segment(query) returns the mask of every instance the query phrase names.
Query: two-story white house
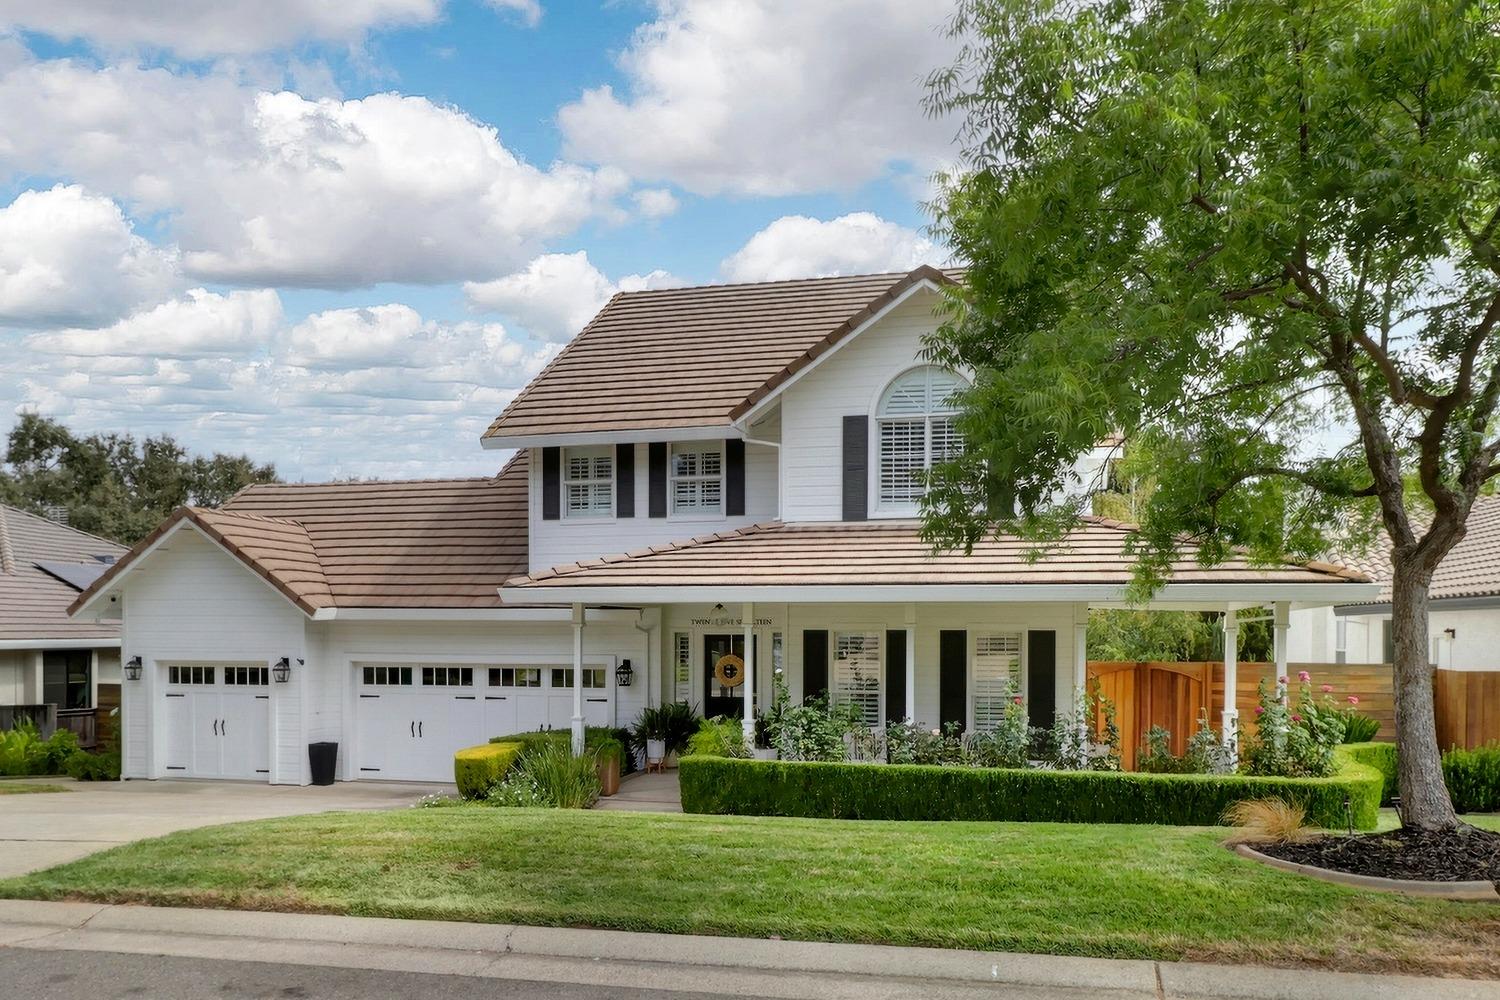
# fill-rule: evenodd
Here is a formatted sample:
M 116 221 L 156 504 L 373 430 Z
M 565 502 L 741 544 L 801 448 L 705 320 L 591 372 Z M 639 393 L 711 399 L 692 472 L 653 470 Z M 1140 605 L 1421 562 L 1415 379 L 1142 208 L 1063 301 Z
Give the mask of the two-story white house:
M 768 705 L 776 675 L 796 700 L 822 692 L 859 706 L 871 726 L 895 719 L 983 728 L 997 721 L 1010 685 L 1020 688 L 1034 722 L 1049 725 L 1084 680 L 1087 609 L 1122 604 L 1131 569 L 1128 526 L 1094 519 L 1039 559 L 1016 539 L 989 538 L 969 553 L 933 553 L 919 536 L 920 471 L 957 447 L 950 397 L 966 378 L 924 360 L 923 338 L 935 330 L 940 293 L 956 274 L 925 267 L 893 274 L 620 293 L 489 426 L 483 446 L 514 453 L 494 479 L 249 487 L 220 510 L 182 509 L 78 598 L 75 613 L 121 618 L 127 777 L 218 776 L 307 782 L 309 741 L 338 741 L 340 779 L 449 779 L 453 750 L 516 730 L 630 724 L 645 705 L 682 699 L 706 714 L 742 717 Z M 1377 589 L 1356 572 L 1321 564 L 1254 567 L 1238 559 L 1209 569 L 1184 556 L 1156 603 L 1169 608 L 1272 607 L 1282 656 L 1290 609 L 1373 599 Z M 1102 450 L 1074 470 L 1083 487 L 1103 462 Z

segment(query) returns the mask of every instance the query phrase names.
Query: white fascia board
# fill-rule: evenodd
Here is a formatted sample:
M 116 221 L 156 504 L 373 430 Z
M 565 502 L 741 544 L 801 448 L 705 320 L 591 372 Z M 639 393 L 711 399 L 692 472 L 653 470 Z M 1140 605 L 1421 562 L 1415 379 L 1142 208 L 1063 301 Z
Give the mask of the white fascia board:
M 319 609 L 312 618 L 317 621 L 446 622 L 570 622 L 572 612 L 570 607 L 528 607 L 497 608 L 331 608 Z M 611 608 L 592 611 L 589 618 L 596 621 L 633 623 L 639 619 L 639 611 L 631 608 Z
M 120 638 L 88 637 L 77 638 L 45 638 L 0 640 L 0 650 L 43 650 L 66 649 L 118 649 L 121 645 Z
M 795 373 L 734 422 L 737 428 L 749 427 L 760 414 L 786 391 L 809 373 L 815 370 L 845 346 L 853 341 L 920 290 L 939 291 L 939 286 L 928 278 L 915 283 L 847 334 L 807 365 Z
M 674 427 L 554 434 L 537 434 L 481 438 L 482 448 L 490 450 L 537 447 L 642 443 L 734 439 L 741 439 L 744 435 L 738 427 L 726 423 L 721 425 Z
M 501 589 L 501 599 L 509 605 L 576 603 L 585 605 L 766 602 L 782 603 L 1115 603 L 1128 607 L 1126 587 L 1111 585 L 986 585 L 958 584 L 954 585 L 776 586 L 739 585 L 725 586 L 561 586 Z M 1314 584 L 1168 584 L 1146 606 L 1175 605 L 1200 609 L 1223 609 L 1228 602 L 1257 605 L 1272 601 L 1288 601 L 1309 607 L 1355 602 L 1378 594 L 1378 584 L 1351 583 Z

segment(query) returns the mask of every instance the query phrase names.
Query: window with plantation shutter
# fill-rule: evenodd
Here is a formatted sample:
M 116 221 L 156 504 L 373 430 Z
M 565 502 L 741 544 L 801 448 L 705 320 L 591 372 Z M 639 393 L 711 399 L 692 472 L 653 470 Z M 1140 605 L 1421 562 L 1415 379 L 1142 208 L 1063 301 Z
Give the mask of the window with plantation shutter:
M 719 444 L 673 445 L 669 467 L 671 511 L 674 515 L 722 514 L 724 495 L 724 470 L 723 453 Z
M 614 454 L 612 446 L 565 449 L 562 466 L 565 515 L 570 518 L 609 516 L 613 513 L 614 485 Z
M 691 690 L 691 634 L 686 632 L 675 632 L 673 636 L 674 652 L 674 680 L 675 700 L 684 702 L 689 701 Z
M 991 730 L 1001 722 L 1008 700 L 1022 690 L 1021 654 L 1022 636 L 1018 633 L 978 633 L 975 637 L 973 668 L 973 700 L 974 728 L 978 730 Z
M 880 680 L 881 672 L 880 633 L 837 633 L 835 637 L 834 656 L 830 680 L 830 694 L 834 705 L 852 704 L 858 707 L 865 725 L 872 727 L 880 725 Z
M 953 423 L 955 409 L 952 396 L 968 386 L 963 379 L 947 369 L 929 365 L 910 370 L 896 379 L 883 395 L 877 412 L 878 464 L 878 508 L 887 512 L 910 513 L 914 511 L 924 491 L 923 476 L 933 464 L 956 456 L 962 450 L 962 440 Z

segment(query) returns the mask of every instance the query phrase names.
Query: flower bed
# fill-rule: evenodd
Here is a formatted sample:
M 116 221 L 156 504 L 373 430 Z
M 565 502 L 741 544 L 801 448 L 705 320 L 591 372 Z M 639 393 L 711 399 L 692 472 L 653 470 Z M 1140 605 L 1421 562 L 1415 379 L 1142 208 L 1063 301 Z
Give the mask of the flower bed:
M 1374 828 L 1383 785 L 1381 773 L 1339 749 L 1333 775 L 1325 778 L 1283 778 L 1236 775 L 1154 774 L 1116 772 L 767 761 L 691 756 L 681 761 L 680 779 L 683 810 L 693 813 L 899 820 L 962 820 L 1195 825 L 1219 825 L 1228 806 L 1240 800 L 1275 797 L 1304 806 L 1309 823 L 1332 828 Z

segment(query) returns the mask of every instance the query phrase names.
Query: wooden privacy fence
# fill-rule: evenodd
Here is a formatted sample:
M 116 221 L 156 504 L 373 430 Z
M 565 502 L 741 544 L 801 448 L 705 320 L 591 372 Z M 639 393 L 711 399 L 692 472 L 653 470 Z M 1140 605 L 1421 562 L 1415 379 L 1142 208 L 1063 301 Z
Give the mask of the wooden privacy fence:
M 1500 671 L 1471 671 L 1437 670 L 1434 686 L 1437 732 L 1440 747 L 1475 747 L 1491 741 L 1500 740 Z
M 1224 670 L 1222 662 L 1158 662 L 1089 661 L 1088 670 L 1089 684 L 1097 683 L 1100 694 L 1114 702 L 1121 736 L 1122 766 L 1133 771 L 1145 731 L 1158 725 L 1170 731 L 1172 753 L 1183 754 L 1187 741 L 1205 715 L 1212 729 L 1219 730 L 1223 705 Z M 1288 667 L 1295 690 L 1298 671 L 1309 671 L 1315 694 L 1321 697 L 1320 685 L 1329 684 L 1334 688 L 1330 695 L 1342 705 L 1351 694 L 1359 698 L 1359 711 L 1381 722 L 1376 740 L 1394 740 L 1394 704 L 1391 666 L 1378 664 L 1293 664 Z M 1276 681 L 1274 663 L 1240 663 L 1237 670 L 1236 699 L 1242 732 L 1254 731 L 1259 682 L 1263 681 L 1273 691 Z

